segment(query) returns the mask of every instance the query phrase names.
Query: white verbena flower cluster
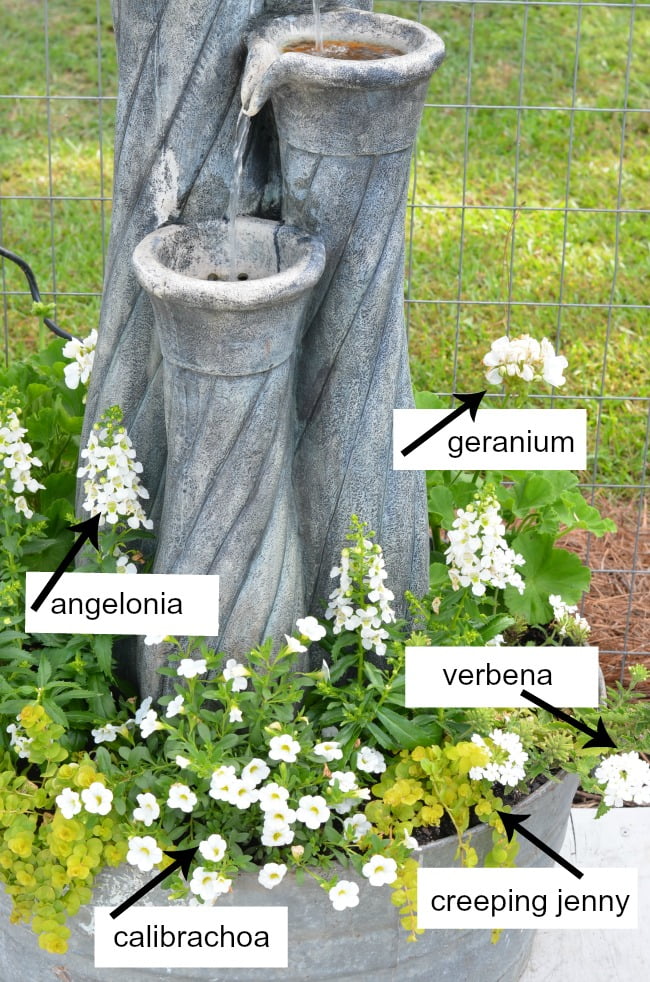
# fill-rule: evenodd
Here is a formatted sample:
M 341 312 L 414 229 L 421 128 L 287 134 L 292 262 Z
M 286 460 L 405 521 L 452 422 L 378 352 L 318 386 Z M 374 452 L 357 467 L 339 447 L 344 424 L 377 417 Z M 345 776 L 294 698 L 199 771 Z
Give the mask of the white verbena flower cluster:
M 11 490 L 15 496 L 13 500 L 15 511 L 22 514 L 28 519 L 33 516 L 33 510 L 29 508 L 24 493 L 25 491 L 34 492 L 45 487 L 31 475 L 31 468 L 42 466 L 42 460 L 31 455 L 31 445 L 23 440 L 28 430 L 21 426 L 18 414 L 15 410 L 9 410 L 5 420 L 0 420 L 0 490 L 7 489 L 7 477 L 11 483 Z
M 384 656 L 387 650 L 385 642 L 389 635 L 382 625 L 394 623 L 395 614 L 390 602 L 395 599 L 393 592 L 385 586 L 387 573 L 381 547 L 364 538 L 361 547 L 343 548 L 339 566 L 333 568 L 330 574 L 332 578 L 339 577 L 339 585 L 330 595 L 325 617 L 334 621 L 333 630 L 334 634 L 360 629 L 361 644 L 365 650 L 373 649 L 377 655 Z M 355 597 L 355 577 L 359 577 L 363 598 L 359 603 Z
M 81 457 L 86 463 L 77 470 L 77 477 L 86 479 L 84 483 L 85 499 L 81 507 L 92 515 L 99 513 L 101 517 L 100 524 L 115 524 L 121 519 L 125 520 L 130 528 L 137 529 L 141 526 L 146 529 L 153 529 L 153 522 L 147 518 L 139 499 L 147 499 L 149 494 L 140 481 L 139 475 L 144 468 L 136 458 L 136 452 L 124 427 L 117 425 L 112 418 L 102 424 L 96 424 L 89 438 L 87 447 L 81 451 Z
M 479 734 L 474 734 L 471 739 L 474 744 L 486 750 L 489 755 L 488 761 L 485 765 L 469 769 L 469 777 L 473 780 L 487 779 L 493 782 L 498 782 L 507 787 L 514 787 L 525 778 L 525 770 L 523 766 L 528 759 L 528 754 L 523 748 L 520 737 L 516 734 L 505 732 L 499 729 L 495 729 L 487 737 L 487 742 Z
M 650 805 L 650 765 L 635 752 L 628 752 L 611 756 L 604 759 L 594 773 L 596 780 L 604 786 L 604 798 L 605 804 L 611 807 L 620 807 L 626 802 L 632 802 L 638 805 Z
M 92 329 L 89 335 L 83 340 L 73 338 L 63 346 L 62 353 L 65 357 L 72 360 L 64 369 L 64 377 L 66 385 L 69 389 L 76 389 L 80 383 L 84 385 L 88 383 L 93 366 L 95 349 L 97 341 L 97 329 Z
M 568 635 L 573 638 L 576 634 L 582 637 L 586 637 L 590 632 L 591 628 L 586 618 L 580 616 L 577 605 L 569 605 L 564 602 L 560 595 L 549 595 L 549 601 L 553 609 L 553 618 L 557 626 L 559 635 L 563 637 Z
M 524 558 L 509 547 L 505 538 L 505 526 L 501 519 L 499 503 L 489 491 L 476 496 L 476 503 L 470 503 L 466 509 L 458 509 L 452 528 L 447 534 L 450 544 L 445 554 L 450 579 L 454 590 L 469 586 L 474 596 L 483 596 L 488 586 L 500 589 L 513 585 L 522 594 L 526 585 L 515 567 L 524 565 Z
M 563 385 L 565 381 L 563 371 L 569 365 L 565 356 L 557 355 L 550 341 L 544 337 L 540 343 L 526 333 L 514 339 L 503 336 L 493 342 L 490 350 L 483 359 L 483 363 L 487 368 L 486 377 L 489 384 L 500 385 L 509 378 L 516 377 L 526 382 L 530 382 L 541 379 L 554 387 Z

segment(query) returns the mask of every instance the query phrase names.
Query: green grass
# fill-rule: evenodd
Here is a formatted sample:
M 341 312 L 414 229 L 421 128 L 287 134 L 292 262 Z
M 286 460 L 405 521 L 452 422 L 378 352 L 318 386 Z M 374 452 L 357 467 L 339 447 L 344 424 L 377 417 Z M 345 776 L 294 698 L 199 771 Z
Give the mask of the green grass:
M 571 362 L 563 394 L 585 400 L 555 404 L 584 405 L 589 409 L 591 451 L 596 450 L 597 395 L 621 397 L 621 401 L 602 403 L 596 482 L 620 484 L 639 483 L 648 406 L 625 397 L 650 395 L 650 316 L 644 306 L 650 303 L 648 215 L 614 213 L 618 204 L 624 209 L 647 209 L 649 179 L 650 75 L 645 54 L 650 46 L 650 10 L 636 10 L 627 105 L 645 111 L 624 115 L 613 110 L 624 106 L 630 11 L 624 7 L 583 7 L 578 61 L 575 65 L 578 7 L 526 6 L 495 4 L 477 5 L 378 1 L 375 10 L 423 20 L 444 38 L 448 56 L 430 83 L 429 106 L 425 110 L 418 143 L 409 316 L 413 376 L 416 387 L 445 392 L 482 387 L 480 359 L 493 339 L 508 330 L 553 338 Z M 50 102 L 51 174 L 48 165 L 48 106 L 40 97 L 32 100 L 0 99 L 0 229 L 3 243 L 32 261 L 44 294 L 53 291 L 55 265 L 59 323 L 82 335 L 98 322 L 99 299 L 65 293 L 95 294 L 101 290 L 103 233 L 107 233 L 111 207 L 97 200 L 26 200 L 32 195 L 95 198 L 110 194 L 114 103 L 103 103 L 101 120 L 96 100 L 57 99 Z M 57 96 L 97 95 L 98 76 L 96 0 L 49 0 L 50 92 Z M 0 8 L 0 93 L 43 96 L 46 90 L 43 0 L 4 0 Z M 11 357 L 40 342 L 28 297 L 7 298 Z M 100 0 L 103 93 L 116 94 L 116 71 L 109 0 Z M 25 289 L 20 272 L 5 263 L 5 281 L 8 291 Z M 463 108 L 469 93 L 470 103 L 481 106 L 544 106 L 562 109 Z M 461 234 L 463 239 L 462 282 L 458 280 Z M 99 129 L 103 134 L 104 160 L 99 161 Z M 574 75 L 577 111 L 571 112 Z M 620 148 L 624 169 L 619 188 Z M 627 306 L 608 310 L 609 302 Z M 466 135 L 467 167 L 463 184 Z

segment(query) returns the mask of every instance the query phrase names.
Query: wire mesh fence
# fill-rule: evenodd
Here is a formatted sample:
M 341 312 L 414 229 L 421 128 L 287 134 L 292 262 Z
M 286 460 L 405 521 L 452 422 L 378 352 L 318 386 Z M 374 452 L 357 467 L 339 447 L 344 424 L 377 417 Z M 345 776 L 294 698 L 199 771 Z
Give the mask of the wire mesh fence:
M 406 306 L 415 386 L 445 394 L 481 387 L 480 357 L 496 337 L 507 333 L 549 337 L 570 362 L 567 385 L 552 395 L 537 393 L 534 405 L 586 407 L 589 421 L 589 470 L 580 476 L 588 495 L 619 521 L 620 533 L 604 542 L 575 539 L 570 546 L 583 551 L 594 571 L 594 594 L 586 604 L 611 679 L 648 654 L 650 634 L 648 555 L 650 549 L 645 506 L 650 438 L 650 298 L 648 214 L 650 79 L 646 55 L 650 41 L 650 3 L 561 0 L 375 0 L 375 10 L 420 20 L 438 32 L 447 43 L 447 60 L 433 78 L 414 159 L 407 222 Z M 0 242 L 33 262 L 44 299 L 54 302 L 58 323 L 82 337 L 97 323 L 110 214 L 112 143 L 117 79 L 109 0 L 2 0 L 0 26 Z M 36 336 L 29 297 L 19 271 L 4 262 L 0 266 L 4 357 L 8 359 L 44 340 Z

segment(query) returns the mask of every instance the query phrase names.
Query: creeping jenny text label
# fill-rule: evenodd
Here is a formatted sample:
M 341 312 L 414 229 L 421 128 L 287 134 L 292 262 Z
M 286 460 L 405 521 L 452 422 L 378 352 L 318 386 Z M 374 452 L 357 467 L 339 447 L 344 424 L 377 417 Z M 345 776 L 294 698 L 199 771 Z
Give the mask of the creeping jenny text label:
M 52 575 L 46 572 L 28 572 L 26 576 L 26 631 L 31 632 L 54 633 L 210 636 L 218 635 L 219 619 L 219 577 L 214 575 L 87 573 L 78 572 L 63 574 L 36 612 L 30 608 Z

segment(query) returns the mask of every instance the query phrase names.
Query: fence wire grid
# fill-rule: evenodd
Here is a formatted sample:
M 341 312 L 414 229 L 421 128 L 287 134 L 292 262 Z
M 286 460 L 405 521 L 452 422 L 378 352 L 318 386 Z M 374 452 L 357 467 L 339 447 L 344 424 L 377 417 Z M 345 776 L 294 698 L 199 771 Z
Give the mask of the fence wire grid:
M 437 31 L 447 44 L 447 58 L 432 80 L 414 157 L 407 218 L 405 298 L 415 386 L 445 394 L 481 387 L 480 359 L 496 336 L 523 333 L 549 337 L 569 360 L 566 390 L 535 394 L 541 405 L 587 407 L 589 423 L 589 471 L 580 476 L 587 494 L 619 519 L 627 547 L 613 551 L 587 539 L 576 544 L 592 567 L 607 609 L 614 594 L 621 610 L 617 631 L 598 628 L 602 656 L 622 680 L 629 665 L 648 659 L 650 630 L 646 499 L 650 429 L 650 298 L 648 208 L 650 105 L 650 3 L 579 0 L 375 0 L 375 11 L 416 19 Z M 0 16 L 0 242 L 34 265 L 43 298 L 55 304 L 58 323 L 82 337 L 97 323 L 111 205 L 112 147 L 117 81 L 110 0 L 3 0 Z M 4 356 L 7 361 L 46 339 L 36 331 L 29 294 L 15 266 L 0 263 Z

